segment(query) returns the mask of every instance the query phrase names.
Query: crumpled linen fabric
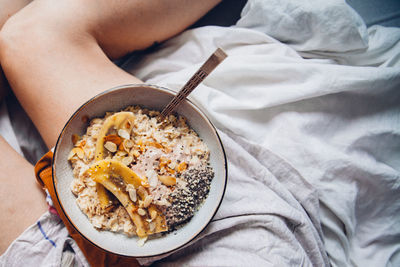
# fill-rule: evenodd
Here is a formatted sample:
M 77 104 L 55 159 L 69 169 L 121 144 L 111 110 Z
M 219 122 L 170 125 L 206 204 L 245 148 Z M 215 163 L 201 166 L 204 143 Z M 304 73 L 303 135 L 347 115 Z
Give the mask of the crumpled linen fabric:
M 227 153 L 229 173 L 227 189 L 222 205 L 211 223 L 196 240 L 177 252 L 162 257 L 139 259 L 142 264 L 160 266 L 344 266 L 400 266 L 399 242 L 400 234 L 399 170 L 400 166 L 400 62 L 400 29 L 377 26 L 366 27 L 361 18 L 342 0 L 319 1 L 315 0 L 289 1 L 249 0 L 237 25 L 227 28 L 211 26 L 189 30 L 166 42 L 154 51 L 138 60 L 137 56 L 124 64 L 125 69 L 148 83 L 160 85 L 178 91 L 183 85 L 217 47 L 221 47 L 230 55 L 189 97 L 204 110 L 217 128 Z
M 218 213 L 211 224 L 195 243 L 157 263 L 163 266 L 195 265 L 312 266 L 395 266 L 400 264 L 399 248 L 400 226 L 399 221 L 400 115 L 400 29 L 377 26 L 367 28 L 358 14 L 342 1 L 275 1 L 249 0 L 242 13 L 242 17 L 235 26 L 227 28 L 209 26 L 188 31 L 170 40 L 138 62 L 126 62 L 125 69 L 147 82 L 167 87 L 178 91 L 191 76 L 218 46 L 222 48 L 230 55 L 189 97 L 204 110 L 218 129 L 227 151 L 229 174 L 226 195 Z

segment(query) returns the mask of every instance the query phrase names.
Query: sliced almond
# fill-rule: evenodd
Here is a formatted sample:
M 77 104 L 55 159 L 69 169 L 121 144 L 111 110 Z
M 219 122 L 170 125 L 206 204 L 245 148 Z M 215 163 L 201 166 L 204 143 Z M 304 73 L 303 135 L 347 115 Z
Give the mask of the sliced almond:
M 165 206 L 167 207 L 171 205 L 171 203 L 167 200 L 165 198 L 161 198 L 161 199 L 157 201 L 157 205 L 161 206 Z
M 111 135 L 104 136 L 104 142 L 110 141 L 111 142 L 112 142 L 117 145 L 117 146 L 121 144 L 122 140 L 120 136 L 113 134 L 109 134 Z
M 154 231 L 156 227 L 156 223 L 154 222 L 150 222 L 149 225 L 149 229 L 151 232 L 155 232 Z
M 152 202 L 153 201 L 153 197 L 152 197 L 148 195 L 148 197 L 147 195 L 143 203 L 143 207 L 147 208 Z
M 167 172 L 169 172 L 171 174 L 175 174 L 176 171 L 175 170 L 168 167 L 166 168 Z
M 167 164 L 168 160 L 166 157 L 161 156 L 159 160 L 160 161 L 160 165 L 162 165 L 163 163 L 163 165 Z
M 159 164 L 159 168 L 162 169 L 160 168 L 165 168 L 167 165 L 171 163 L 171 160 L 167 159 L 169 158 L 164 157 L 160 157 Z
M 114 143 L 110 141 L 107 141 L 104 145 L 105 148 L 111 152 L 112 152 L 112 153 L 117 151 L 117 145 Z
M 187 169 L 187 163 L 185 162 L 181 162 L 176 168 L 177 171 L 180 172 L 181 172 Z
M 150 216 L 151 220 L 154 220 L 157 216 L 157 210 L 153 209 L 149 209 Z
M 118 135 L 123 138 L 126 139 L 130 139 L 130 135 L 128 131 L 124 129 L 119 129 L 118 131 Z
M 122 163 L 127 166 L 131 163 L 132 163 L 133 159 L 133 158 L 132 156 L 128 156 L 123 158 L 122 159 Z
M 146 171 L 146 176 L 147 176 L 150 187 L 156 187 L 158 183 L 158 176 L 156 172 L 153 170 L 151 169 Z
M 143 201 L 148 195 L 148 194 L 146 190 L 143 186 L 139 186 L 137 190 L 137 192 Z
M 145 237 L 139 238 L 138 242 L 137 240 L 137 244 L 139 247 L 143 247 L 143 246 L 147 240 L 148 237 L 146 235 Z
M 150 141 L 148 141 L 144 144 L 147 146 L 152 146 L 156 148 L 162 149 L 163 147 L 162 145 L 156 142 Z
M 163 184 L 167 186 L 171 186 L 176 184 L 176 178 L 171 176 L 163 175 L 159 175 L 158 177 L 159 179 Z
M 68 160 L 72 159 L 73 156 L 76 155 L 79 157 L 77 158 L 83 159 L 84 155 L 84 152 L 82 148 L 78 147 L 74 147 L 71 151 L 68 156 Z
M 79 142 L 80 143 L 76 145 L 80 147 L 83 149 L 86 144 L 86 140 L 82 140 Z
M 115 155 L 122 158 L 123 157 L 127 156 L 127 152 L 123 151 L 117 151 Z
M 177 163 L 176 162 L 172 162 L 168 164 L 168 167 L 172 169 L 175 169 L 177 165 Z
M 133 185 L 129 184 L 128 184 L 126 188 L 127 192 L 128 191 L 130 199 L 134 202 L 138 201 L 137 200 L 137 195 L 136 190 Z
M 92 150 L 85 150 L 86 157 L 89 159 L 92 159 L 94 155 Z
M 75 152 L 73 149 L 69 152 L 67 159 L 70 160 L 74 157 L 76 153 Z
M 145 216 L 147 213 L 145 209 L 141 208 L 140 207 L 137 211 L 140 216 Z
M 140 156 L 140 152 L 138 150 L 134 149 L 133 148 L 130 152 L 130 154 L 131 154 L 137 158 Z
M 76 153 L 78 157 L 78 158 L 83 159 L 84 157 L 84 150 L 81 148 L 76 148 L 77 152 L 76 150 Z
M 141 184 L 142 186 L 148 188 L 150 186 L 148 182 L 146 181 L 142 181 Z
M 190 153 L 190 148 L 188 147 L 184 147 L 183 151 L 181 151 L 185 154 L 189 155 Z
M 130 150 L 128 149 L 131 149 L 134 145 L 133 141 L 129 139 L 127 139 L 123 141 L 123 145 L 125 150 L 128 151 Z

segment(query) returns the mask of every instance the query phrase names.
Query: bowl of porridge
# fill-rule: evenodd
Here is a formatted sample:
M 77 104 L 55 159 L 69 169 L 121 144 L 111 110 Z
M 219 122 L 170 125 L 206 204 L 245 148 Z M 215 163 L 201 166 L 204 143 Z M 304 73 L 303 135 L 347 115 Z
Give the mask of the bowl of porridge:
M 162 108 L 174 97 L 174 92 L 168 89 L 152 85 L 138 84 L 117 87 L 96 96 L 80 107 L 72 116 L 63 129 L 55 146 L 53 167 L 54 185 L 57 197 L 66 216 L 77 231 L 89 241 L 106 251 L 125 256 L 146 257 L 159 255 L 171 252 L 189 243 L 204 230 L 217 211 L 223 197 L 227 180 L 227 166 L 225 153 L 216 129 L 200 109 L 189 100 L 184 101 L 169 117 L 160 119 L 159 115 Z

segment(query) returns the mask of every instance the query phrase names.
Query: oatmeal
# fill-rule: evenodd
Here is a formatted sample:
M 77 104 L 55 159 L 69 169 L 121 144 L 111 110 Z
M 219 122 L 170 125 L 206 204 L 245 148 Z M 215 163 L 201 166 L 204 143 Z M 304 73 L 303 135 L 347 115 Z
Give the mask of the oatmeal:
M 207 196 L 214 174 L 212 169 L 209 165 L 209 149 L 199 137 L 187 124 L 185 118 L 171 115 L 161 123 L 157 118 L 160 112 L 143 109 L 139 107 L 129 107 L 123 111 L 115 113 L 107 113 L 105 117 L 92 119 L 86 132 L 82 137 L 76 135 L 72 136 L 74 146 L 68 157 L 73 169 L 74 178 L 70 187 L 76 198 L 76 203 L 96 229 L 124 233 L 128 235 L 136 235 L 142 238 L 141 243 L 150 235 L 173 230 L 179 225 L 186 222 L 190 219 Z

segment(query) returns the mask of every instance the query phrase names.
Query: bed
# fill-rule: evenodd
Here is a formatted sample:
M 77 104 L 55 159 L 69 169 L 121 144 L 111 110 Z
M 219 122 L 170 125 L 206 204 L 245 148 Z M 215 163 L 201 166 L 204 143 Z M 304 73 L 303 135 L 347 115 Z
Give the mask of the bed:
M 222 22 L 200 21 L 189 30 L 150 50 L 132 55 L 118 62 L 121 67 L 148 83 L 179 90 L 217 46 L 223 48 L 229 56 L 189 97 L 202 108 L 217 127 L 227 153 L 229 173 L 227 190 L 222 205 L 211 223 L 196 240 L 181 250 L 170 255 L 138 260 L 145 265 L 179 266 L 184 265 L 207 266 L 400 266 L 400 28 L 379 26 L 375 24 L 396 25 L 398 17 L 389 16 L 385 21 L 362 17 L 343 0 L 320 1 L 250 0 L 237 2 Z M 0 133 L 33 164 L 47 149 L 13 96 L 9 96 L 1 108 Z M 355 8 L 361 2 L 349 1 Z M 236 20 L 235 15 L 239 19 L 230 26 L 229 20 Z M 396 1 L 388 1 L 395 7 Z

